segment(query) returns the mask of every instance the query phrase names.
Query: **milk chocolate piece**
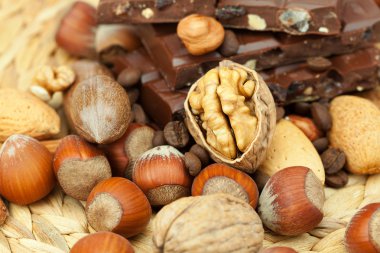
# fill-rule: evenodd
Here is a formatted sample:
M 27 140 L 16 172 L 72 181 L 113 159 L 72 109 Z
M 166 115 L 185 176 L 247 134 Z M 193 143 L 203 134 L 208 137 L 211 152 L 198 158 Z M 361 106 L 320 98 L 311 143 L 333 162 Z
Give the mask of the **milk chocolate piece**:
M 163 79 L 158 79 L 160 80 L 151 81 L 143 84 L 141 88 L 141 103 L 145 111 L 152 120 L 162 129 L 168 122 L 182 118 L 181 114 L 184 108 L 184 102 L 187 95 L 188 89 L 184 89 L 175 91 L 171 90 Z
M 315 72 L 305 63 L 289 65 L 265 71 L 260 72 L 269 87 L 277 87 L 286 91 L 286 100 L 277 98 L 277 104 L 287 103 L 287 104 L 299 101 L 310 101 L 322 98 L 332 98 L 340 94 L 369 89 L 376 87 L 380 79 L 380 53 L 378 49 L 372 48 L 368 48 L 352 53 L 329 58 L 332 64 L 328 70 L 321 72 Z
M 339 34 L 341 27 L 341 22 L 339 18 L 341 4 L 341 0 L 321 0 L 317 1 L 313 0 L 265 0 L 219 0 L 216 11 L 216 15 L 225 27 L 242 28 L 253 30 L 268 31 L 280 31 L 296 35 L 313 34 L 328 35 Z
M 215 11 L 216 0 L 127 0 L 129 1 L 121 0 L 100 0 L 98 8 L 98 22 L 101 23 L 172 23 L 177 22 L 189 14 L 196 13 L 209 16 L 213 16 Z

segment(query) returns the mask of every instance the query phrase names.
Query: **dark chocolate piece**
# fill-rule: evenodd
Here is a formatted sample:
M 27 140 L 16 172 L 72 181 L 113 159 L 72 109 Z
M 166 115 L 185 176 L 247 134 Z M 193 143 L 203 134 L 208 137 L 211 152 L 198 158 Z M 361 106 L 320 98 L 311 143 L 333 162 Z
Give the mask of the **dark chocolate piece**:
M 181 112 L 184 108 L 184 102 L 187 95 L 188 89 L 173 91 L 169 88 L 164 80 L 160 78 L 160 80 L 151 81 L 146 83 L 142 85 L 141 92 L 141 104 L 148 115 L 161 129 L 169 122 L 177 119 L 177 114 L 181 114 Z
M 380 64 L 380 51 L 374 48 L 368 48 L 349 54 L 329 58 L 332 64 L 330 68 L 323 72 L 315 72 L 310 69 L 306 63 L 296 64 L 280 67 L 270 70 L 259 72 L 267 83 L 287 90 L 286 101 L 277 101 L 278 105 L 284 102 L 288 104 L 299 101 L 310 101 L 322 98 L 332 98 L 338 95 L 355 91 L 360 91 L 373 88 L 377 86 L 379 82 Z
M 187 16 L 194 13 L 210 16 L 214 16 L 216 0 L 141 0 L 100 0 L 98 7 L 98 22 L 101 23 L 174 23 Z
M 347 13 L 348 17 L 342 14 L 344 18 L 345 24 L 342 34 L 334 36 L 318 36 L 314 35 L 302 36 L 292 36 L 288 34 L 267 32 L 261 33 L 257 33 L 242 30 L 235 33 L 239 43 L 239 47 L 236 55 L 229 57 L 229 59 L 238 63 L 261 70 L 304 61 L 311 57 L 321 56 L 325 57 L 333 55 L 350 53 L 362 48 L 369 47 L 372 43 L 380 41 L 380 9 L 370 0 L 364 0 L 346 3 L 343 13 Z M 141 25 L 138 30 L 144 45 L 151 57 L 156 63 L 161 73 L 168 83 L 170 87 L 178 89 L 191 84 L 199 78 L 211 68 L 216 66 L 219 61 L 224 57 L 216 51 L 202 56 L 194 56 L 189 53 L 176 34 L 176 27 L 165 25 Z M 360 6 L 369 6 L 371 2 L 373 9 L 366 14 Z M 360 10 L 357 14 L 354 10 Z
M 253 30 L 270 31 L 280 31 L 297 35 L 311 34 L 328 35 L 339 34 L 341 27 L 341 22 L 339 18 L 341 4 L 341 0 L 321 0 L 317 1 L 313 0 L 269 0 L 265 1 L 261 0 L 219 0 L 216 10 L 216 15 L 225 27 L 242 28 Z

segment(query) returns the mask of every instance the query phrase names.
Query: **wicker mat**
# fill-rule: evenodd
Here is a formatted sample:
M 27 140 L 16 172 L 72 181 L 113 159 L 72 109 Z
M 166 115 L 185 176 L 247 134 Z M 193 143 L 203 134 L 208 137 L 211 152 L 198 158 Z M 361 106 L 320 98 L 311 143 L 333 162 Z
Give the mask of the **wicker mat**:
M 29 87 L 31 78 L 36 67 L 45 64 L 59 65 L 69 63 L 74 60 L 54 43 L 54 35 L 61 17 L 73 0 L 0 0 L 0 87 L 10 87 L 25 90 Z M 84 203 L 63 194 L 61 190 L 57 189 L 46 198 L 29 206 L 21 206 L 9 203 L 10 216 L 0 230 L 0 252 L 46 252 L 57 253 L 68 252 L 78 239 L 94 231 L 87 222 L 84 210 Z M 358 208 L 372 202 L 380 202 L 380 175 L 368 177 L 364 176 L 350 175 L 348 185 L 344 188 L 338 190 L 325 187 L 326 199 L 324 209 L 325 217 L 319 226 L 311 232 L 295 237 L 278 236 L 267 232 L 265 236 L 264 247 L 275 245 L 290 246 L 300 252 L 332 252 L 337 253 L 346 252 L 343 243 L 345 227 Z M 137 253 L 142 252 L 152 252 L 151 245 L 151 232 L 149 226 L 144 233 L 131 239 Z M 86 0 L 90 3 L 96 4 L 97 0 Z

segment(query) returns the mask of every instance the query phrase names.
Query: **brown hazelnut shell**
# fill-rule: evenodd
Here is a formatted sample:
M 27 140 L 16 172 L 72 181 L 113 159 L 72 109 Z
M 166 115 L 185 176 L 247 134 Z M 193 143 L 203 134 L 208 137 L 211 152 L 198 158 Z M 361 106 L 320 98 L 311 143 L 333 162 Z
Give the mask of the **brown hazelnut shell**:
M 220 177 L 225 177 L 231 179 L 241 187 L 245 192 L 244 197 L 248 198 L 248 203 L 254 208 L 256 207 L 258 200 L 259 194 L 257 186 L 253 179 L 245 173 L 236 169 L 235 169 L 223 164 L 217 164 L 217 163 L 208 166 L 202 170 L 194 180 L 192 187 L 192 196 L 205 195 L 204 190 L 205 186 L 210 179 Z M 222 193 L 230 194 L 234 195 L 234 190 L 232 189 L 228 192 L 224 192 Z
M 264 160 L 266 155 L 267 148 L 272 138 L 276 123 L 276 112 L 274 100 L 268 87 L 260 75 L 253 70 L 241 65 L 228 60 L 224 60 L 218 64 L 222 67 L 234 66 L 242 69 L 256 77 L 256 83 L 254 92 L 251 99 L 255 105 L 255 115 L 258 120 L 257 125 L 255 130 L 256 134 L 254 139 L 249 146 L 246 152 L 245 152 L 234 159 L 230 159 L 225 157 L 209 145 L 197 121 L 197 117 L 192 112 L 189 103 L 189 95 L 195 90 L 200 79 L 191 86 L 184 104 L 185 111 L 186 115 L 185 122 L 189 131 L 197 143 L 206 149 L 214 161 L 219 163 L 223 163 L 241 170 L 248 173 L 253 173 Z

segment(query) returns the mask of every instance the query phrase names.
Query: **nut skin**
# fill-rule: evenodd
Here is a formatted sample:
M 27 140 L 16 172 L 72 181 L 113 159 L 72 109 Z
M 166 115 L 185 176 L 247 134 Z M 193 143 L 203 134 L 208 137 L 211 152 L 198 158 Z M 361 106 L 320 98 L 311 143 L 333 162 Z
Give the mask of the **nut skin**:
M 185 125 L 182 121 L 171 121 L 166 124 L 164 128 L 164 137 L 167 143 L 172 146 L 176 148 L 182 148 L 186 146 L 188 144 L 189 140 L 189 134 L 187 129 Z
M 1 198 L 0 199 L 0 225 L 3 225 L 9 215 L 8 209 L 7 207 Z
M 261 193 L 259 201 L 258 212 L 265 226 L 277 233 L 282 235 L 293 236 L 301 234 L 309 231 L 319 224 L 323 217 L 322 211 L 324 199 L 324 188 L 320 181 L 309 168 L 299 166 L 284 168 L 272 176 L 267 183 Z
M 295 115 L 287 115 L 288 119 L 295 125 L 308 137 L 310 141 L 314 141 L 321 137 L 323 135 L 322 134 L 318 128 L 316 126 L 312 120 L 306 117 L 303 117 Z
M 3 197 L 12 202 L 21 205 L 27 205 L 43 198 L 52 190 L 56 183 L 52 166 L 52 155 L 46 147 L 36 140 L 28 136 L 16 134 L 9 137 L 0 149 L 0 192 Z
M 359 253 L 363 252 L 370 253 L 375 253 L 380 252 L 380 242 L 378 233 L 378 229 L 380 222 L 380 203 L 373 203 L 364 207 L 357 212 L 353 217 L 347 227 L 344 239 L 344 243 L 346 247 L 346 250 L 350 253 Z
M 81 137 L 74 135 L 68 135 L 62 139 L 55 153 L 53 160 L 53 168 L 57 179 L 65 193 L 76 199 L 82 200 L 86 200 L 92 188 L 99 182 L 110 177 L 111 177 L 111 169 L 109 164 L 102 151 L 94 146 L 88 143 Z M 68 186 L 64 180 L 69 180 L 59 173 L 64 164 L 70 167 L 75 165 L 73 164 L 66 164 L 70 162 L 80 162 L 84 163 L 87 161 L 96 158 L 102 159 L 105 163 L 104 166 L 105 174 L 101 174 L 97 167 L 93 166 L 88 166 L 92 173 L 91 181 L 88 176 L 84 183 L 81 179 L 69 183 L 73 183 Z M 87 176 L 89 171 L 77 171 L 75 176 L 82 178 Z M 76 167 L 80 169 L 82 168 Z
M 133 171 L 133 180 L 147 196 L 151 205 L 156 205 L 158 206 L 165 205 L 181 197 L 190 195 L 190 190 L 192 179 L 185 167 L 184 156 L 177 150 L 173 147 L 169 146 L 159 146 L 145 152 L 139 157 L 135 163 Z M 167 187 L 168 192 L 164 199 L 156 195 L 160 188 L 161 187 Z M 178 192 L 172 192 L 171 187 L 179 187 L 182 189 Z
M 219 177 L 226 177 L 233 180 L 243 188 L 248 196 L 248 203 L 255 209 L 258 201 L 259 195 L 257 186 L 253 179 L 245 173 L 243 172 L 222 164 L 215 163 L 210 165 L 203 169 L 193 181 L 192 190 L 192 196 L 197 196 L 206 194 L 203 191 L 204 187 L 208 180 L 212 178 Z M 212 192 L 212 194 L 219 193 L 224 193 L 229 194 L 229 192 L 221 192 L 216 190 L 215 192 Z
M 197 14 L 193 14 L 184 18 L 178 23 L 177 30 L 177 35 L 182 41 L 189 52 L 193 55 L 202 55 L 215 50 L 223 43 L 225 33 L 222 25 L 214 18 Z
M 71 8 L 62 20 L 55 37 L 57 44 L 71 54 L 75 56 L 91 58 L 95 58 L 96 54 L 94 46 L 95 34 L 95 29 L 97 24 L 96 19 L 96 9 L 90 5 L 86 3 L 78 1 Z
M 135 252 L 132 246 L 128 240 L 121 236 L 117 234 L 110 232 L 96 232 L 98 233 L 91 234 L 80 239 L 72 248 L 70 252 L 73 253 L 83 253 L 87 252 L 98 253 L 133 253 Z
M 116 233 L 128 238 L 143 232 L 150 220 L 152 213 L 151 207 L 147 199 L 143 193 L 134 183 L 127 179 L 118 177 L 114 177 L 109 179 L 104 180 L 94 187 L 87 200 L 86 209 L 86 214 L 89 218 L 89 209 L 91 204 L 98 195 L 104 193 L 108 194 L 117 200 L 123 212 L 118 224 L 110 231 Z M 90 225 L 96 229 L 95 225 L 91 223 L 91 219 L 88 218 Z M 98 223 L 103 221 L 97 220 Z

